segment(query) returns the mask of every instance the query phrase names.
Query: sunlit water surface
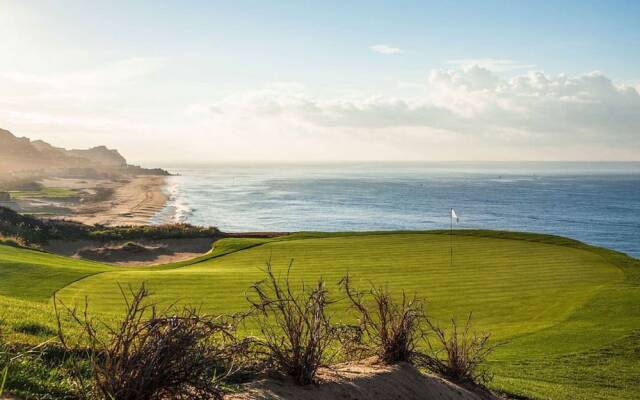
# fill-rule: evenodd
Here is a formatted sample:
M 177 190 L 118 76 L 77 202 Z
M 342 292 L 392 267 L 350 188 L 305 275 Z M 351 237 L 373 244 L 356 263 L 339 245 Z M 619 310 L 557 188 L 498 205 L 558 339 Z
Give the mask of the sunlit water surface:
M 156 222 L 171 220 L 218 227 L 225 231 L 335 231 L 358 230 L 435 229 L 449 227 L 449 208 L 454 206 L 460 217 L 459 228 L 503 229 L 557 234 L 622 251 L 640 257 L 640 163 L 414 163 L 410 164 L 350 163 L 346 164 L 235 164 L 168 166 L 169 170 L 181 175 L 170 177 L 167 190 L 171 198 L 166 207 L 156 218 Z

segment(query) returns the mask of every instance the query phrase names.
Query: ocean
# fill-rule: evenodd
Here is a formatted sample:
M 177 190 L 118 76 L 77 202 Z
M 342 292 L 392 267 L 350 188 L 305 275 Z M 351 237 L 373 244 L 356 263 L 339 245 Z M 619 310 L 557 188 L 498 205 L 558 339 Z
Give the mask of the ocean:
M 246 164 L 174 165 L 165 166 L 172 172 L 180 175 L 168 178 L 169 202 L 155 218 L 155 222 L 172 221 L 215 226 L 227 232 L 252 231 L 336 231 L 448 229 L 450 224 L 449 209 L 454 207 L 461 220 L 454 228 L 466 229 L 475 228 L 539 232 L 568 236 L 591 244 L 608 247 L 640 258 L 640 163 L 570 163 L 548 162 L 512 163 L 418 163 Z

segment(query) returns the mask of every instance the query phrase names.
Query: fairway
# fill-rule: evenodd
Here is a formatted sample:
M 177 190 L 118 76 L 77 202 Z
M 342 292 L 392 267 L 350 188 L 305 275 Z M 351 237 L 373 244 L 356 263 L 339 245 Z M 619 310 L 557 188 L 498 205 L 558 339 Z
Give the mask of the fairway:
M 640 371 L 640 356 L 637 352 L 640 332 L 640 291 L 638 287 L 638 261 L 621 254 L 588 246 L 562 238 L 536 235 L 468 231 L 453 235 L 453 265 L 450 264 L 450 235 L 436 232 L 415 232 L 352 234 L 300 234 L 274 239 L 222 239 L 212 254 L 191 262 L 147 268 L 124 268 L 68 259 L 30 251 L 0 247 L 0 297 L 0 305 L 12 299 L 15 308 L 26 307 L 26 300 L 42 304 L 32 307 L 44 307 L 54 293 L 67 304 L 89 301 L 91 311 L 109 319 L 121 312 L 123 304 L 118 284 L 137 286 L 144 282 L 159 303 L 193 305 L 208 313 L 238 312 L 247 309 L 246 293 L 250 285 L 264 277 L 261 269 L 269 259 L 277 273 L 284 273 L 291 260 L 293 282 L 311 282 L 323 277 L 336 300 L 341 297 L 336 283 L 348 272 L 357 286 L 386 285 L 397 295 L 403 291 L 426 298 L 429 315 L 442 322 L 453 316 L 463 318 L 472 311 L 478 329 L 491 332 L 493 340 L 501 345 L 491 359 L 495 388 L 534 398 L 572 399 L 577 398 L 634 398 L 640 386 L 634 378 Z M 342 307 L 334 307 L 334 321 L 350 321 Z

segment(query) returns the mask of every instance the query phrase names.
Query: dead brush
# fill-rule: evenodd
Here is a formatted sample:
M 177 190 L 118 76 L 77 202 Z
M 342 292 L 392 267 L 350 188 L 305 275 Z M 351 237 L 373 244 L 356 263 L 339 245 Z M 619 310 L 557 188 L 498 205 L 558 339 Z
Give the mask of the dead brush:
M 326 364 L 331 357 L 328 354 L 335 337 L 325 308 L 331 303 L 322 278 L 312 287 L 303 286 L 296 291 L 290 282 L 291 262 L 284 278 L 275 276 L 270 260 L 265 267 L 266 278 L 251 287 L 253 296 L 248 296 L 257 323 L 262 334 L 262 346 L 265 348 L 268 362 L 273 368 L 290 376 L 301 386 L 313 383 L 318 368 Z
M 82 313 L 55 300 L 59 339 L 68 353 L 84 352 L 85 358 L 89 360 L 90 380 L 86 378 L 78 361 L 73 377 L 77 382 L 79 395 L 93 399 L 120 400 L 200 399 L 222 398 L 221 383 L 233 372 L 236 355 L 242 353 L 240 346 L 235 339 L 233 321 L 222 317 L 214 318 L 198 315 L 194 309 L 184 309 L 172 314 L 173 308 L 168 308 L 158 313 L 155 305 L 148 303 L 149 291 L 142 285 L 137 291 L 120 289 L 126 303 L 126 313 L 119 325 L 113 328 L 105 324 L 94 321 L 88 314 L 86 302 Z M 59 302 L 66 311 L 67 317 L 80 326 L 83 336 L 71 344 L 62 329 L 62 317 L 58 307 Z
M 435 346 L 429 339 L 429 354 L 421 358 L 421 364 L 426 368 L 453 381 L 460 383 L 472 383 L 482 385 L 489 383 L 492 377 L 490 373 L 483 368 L 487 358 L 496 347 L 489 344 L 490 334 L 486 333 L 477 333 L 472 330 L 472 313 L 470 313 L 464 326 L 460 329 L 455 318 L 451 320 L 451 327 L 446 331 L 427 319 L 429 326 L 435 337 Z
M 416 349 L 419 342 L 424 339 L 425 333 L 423 327 L 426 320 L 423 301 L 414 297 L 408 297 L 404 291 L 399 302 L 394 300 L 386 287 L 373 287 L 366 291 L 359 291 L 352 286 L 349 275 L 345 275 L 340 282 L 353 310 L 357 313 L 359 326 L 362 333 L 361 338 L 368 341 L 365 345 L 371 346 L 380 360 L 389 364 L 400 362 L 412 362 L 417 353 Z
M 0 398 L 3 398 L 4 390 L 8 377 L 9 369 L 11 361 L 11 356 L 9 352 L 8 345 L 4 342 L 3 331 L 3 322 L 4 321 L 0 320 Z

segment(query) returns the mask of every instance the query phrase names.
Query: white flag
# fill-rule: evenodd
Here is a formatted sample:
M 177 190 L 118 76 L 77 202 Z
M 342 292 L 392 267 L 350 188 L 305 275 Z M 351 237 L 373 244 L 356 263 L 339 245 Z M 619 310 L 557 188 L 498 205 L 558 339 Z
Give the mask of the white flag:
M 454 209 L 452 207 L 451 209 L 451 215 L 452 219 L 455 219 L 457 224 L 458 222 L 459 224 L 459 218 Z

